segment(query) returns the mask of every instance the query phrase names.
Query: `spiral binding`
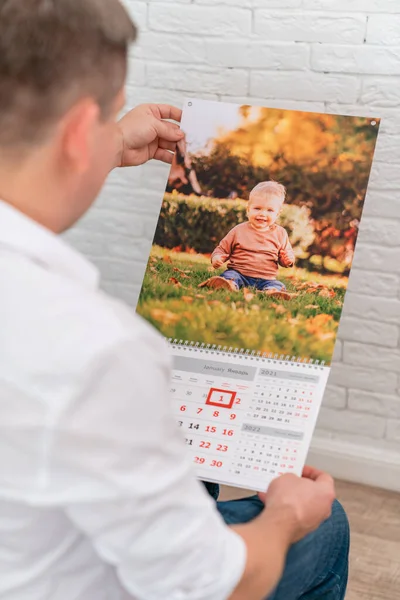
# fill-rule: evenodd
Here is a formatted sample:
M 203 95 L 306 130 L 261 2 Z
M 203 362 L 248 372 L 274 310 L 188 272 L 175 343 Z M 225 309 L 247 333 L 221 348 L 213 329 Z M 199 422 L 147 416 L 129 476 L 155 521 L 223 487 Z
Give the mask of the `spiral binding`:
M 227 356 L 240 356 L 250 360 L 263 361 L 270 363 L 293 363 L 299 366 L 314 368 L 322 368 L 326 366 L 326 362 L 307 358 L 263 352 L 246 349 L 196 342 L 174 338 L 166 338 L 167 343 L 173 348 L 184 349 L 194 349 L 207 354 L 213 354 Z

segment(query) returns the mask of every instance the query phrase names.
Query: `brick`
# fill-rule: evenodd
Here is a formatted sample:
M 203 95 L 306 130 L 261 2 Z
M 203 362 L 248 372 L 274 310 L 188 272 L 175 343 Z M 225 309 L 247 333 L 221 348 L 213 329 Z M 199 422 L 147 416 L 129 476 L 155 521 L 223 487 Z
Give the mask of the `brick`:
M 396 190 L 394 189 L 400 190 L 400 179 L 398 176 L 400 165 L 398 164 L 390 164 L 388 163 L 375 161 L 372 169 L 369 184 L 370 188 L 378 188 L 381 190 L 387 189 Z
M 364 211 L 368 216 L 391 217 L 398 219 L 400 218 L 400 191 L 373 189 L 368 190 Z
M 378 136 L 378 141 L 375 153 L 375 157 L 378 162 L 382 162 L 395 163 L 400 164 L 400 135 L 383 135 Z
M 377 322 L 344 315 L 341 319 L 338 334 L 339 338 L 344 341 L 353 341 L 363 343 L 369 343 L 396 349 L 399 339 L 399 329 L 397 325 Z
M 350 433 L 356 432 L 360 435 L 368 436 L 373 439 L 383 438 L 385 433 L 385 428 L 386 422 L 384 418 L 371 415 L 354 412 L 347 410 L 337 410 L 327 407 L 321 406 L 318 422 L 318 427 L 328 429 L 331 431 Z
M 370 319 L 384 322 L 397 324 L 400 319 L 400 301 L 397 299 L 390 299 L 379 297 L 371 297 L 350 292 L 347 292 L 344 305 L 347 315 L 355 315 L 364 319 Z
M 335 76 L 309 72 L 304 73 L 300 72 L 275 72 L 269 73 L 265 71 L 252 71 L 250 77 L 250 94 L 258 97 L 265 96 L 265 98 L 277 98 L 302 101 L 319 101 L 354 102 L 358 96 L 359 84 L 357 78 L 344 76 Z
M 281 9 L 286 8 L 298 8 L 302 6 L 302 0 L 252 0 L 254 7 L 266 8 L 270 9 L 277 8 Z M 231 0 L 224 0 L 229 3 Z
M 254 0 L 193 0 L 195 4 L 210 5 L 214 6 L 217 5 L 228 5 L 229 7 L 236 6 L 246 8 L 252 8 Z
M 387 425 L 387 429 L 386 436 L 388 440 L 392 440 L 395 442 L 400 443 L 400 419 L 396 420 L 388 421 Z
M 392 273 L 400 273 L 400 263 L 398 253 L 389 248 L 383 248 L 358 244 L 356 250 L 353 263 L 353 267 L 357 268 L 366 269 L 373 271 Z
M 165 61 L 189 63 L 191 64 L 205 62 L 206 57 L 205 46 L 205 41 L 199 37 L 181 35 L 179 36 L 168 34 L 164 34 L 157 32 L 146 32 L 140 35 L 138 44 L 133 47 L 133 55 L 148 61 L 152 60 L 159 61 Z
M 369 105 L 375 109 L 381 108 L 389 108 L 398 107 L 400 104 L 400 78 L 390 77 L 392 78 L 368 78 L 363 81 L 360 99 L 361 103 Z
M 127 1 L 123 2 L 135 24 L 139 30 L 139 34 L 147 29 L 147 23 L 148 7 L 146 2 L 141 2 L 135 1 L 134 3 Z
M 228 11 L 226 7 L 217 5 L 207 6 L 196 5 L 192 4 L 188 5 L 161 4 L 157 2 L 151 2 L 149 9 L 149 25 L 151 30 L 170 32 L 176 34 L 185 34 L 215 36 L 238 35 L 241 37 L 251 33 L 251 29 L 252 15 L 250 10 L 241 8 L 231 7 Z
M 128 77 L 129 81 L 136 85 L 141 86 L 146 84 L 146 66 L 145 62 L 138 59 L 133 60 L 129 60 L 128 67 Z
M 378 277 L 375 272 L 366 270 L 356 269 L 352 269 L 347 290 L 353 292 L 360 294 L 367 294 L 372 296 L 397 297 L 399 289 L 399 277 L 396 275 L 380 273 Z
M 380 416 L 384 415 L 389 418 L 400 418 L 400 398 L 396 396 L 389 396 L 350 389 L 348 393 L 348 405 L 351 410 L 361 412 L 374 414 Z
M 341 387 L 328 385 L 326 388 L 323 398 L 323 406 L 331 408 L 340 409 L 345 409 L 347 402 L 347 393 L 346 389 Z
M 400 47 L 393 47 L 389 48 L 363 45 L 345 46 L 322 44 L 313 46 L 311 56 L 311 66 L 315 71 L 339 73 L 364 74 L 391 75 L 400 75 Z
M 338 340 L 336 340 L 336 341 L 332 358 L 332 362 L 339 362 L 342 360 L 343 352 L 343 345 L 342 341 Z
M 396 453 L 396 457 L 398 457 L 398 445 L 396 442 L 390 441 L 384 438 L 378 440 L 371 440 L 371 438 L 366 435 L 359 435 L 355 432 L 342 432 L 336 431 L 331 433 L 330 439 L 340 442 L 350 443 L 358 454 L 362 456 L 364 455 L 364 447 L 367 454 L 371 451 L 371 447 L 372 445 L 377 454 L 383 452 L 392 452 Z M 321 440 L 321 435 L 318 429 L 318 436 Z
M 308 13 L 303 10 L 299 12 L 273 11 L 260 9 L 254 12 L 254 32 L 267 40 L 333 43 L 343 43 L 362 44 L 364 40 L 366 21 L 366 15 L 326 15 L 322 13 Z
M 126 303 L 129 307 L 130 306 L 135 310 L 137 303 L 138 298 L 140 291 L 140 287 L 137 285 L 130 285 L 125 282 L 121 282 L 109 281 L 104 278 L 102 287 L 104 291 Z
M 193 93 L 202 92 L 213 93 L 217 94 L 223 92 L 226 94 L 230 92 L 237 94 L 247 94 L 248 88 L 248 75 L 245 70 L 233 69 L 218 69 L 211 67 L 183 66 L 178 69 L 172 64 L 148 63 L 147 68 L 148 81 L 151 81 L 153 86 L 157 88 L 180 90 L 187 90 Z
M 302 44 L 268 44 L 261 42 L 249 41 L 245 42 L 217 40 L 210 40 L 206 42 L 206 49 L 208 62 L 214 66 L 260 69 L 264 68 L 267 69 L 288 70 L 305 69 L 309 63 L 309 46 Z
M 375 368 L 384 371 L 391 371 L 397 373 L 400 369 L 400 352 L 396 349 L 389 349 L 372 345 L 349 342 L 344 342 L 343 361 L 348 364 L 358 366 Z
M 374 244 L 383 245 L 389 247 L 393 247 L 400 246 L 400 219 L 399 221 L 388 218 L 379 218 L 381 217 L 372 218 L 364 216 L 360 230 L 359 239 L 360 243 Z
M 257 98 L 250 96 L 246 97 L 230 96 L 221 96 L 221 101 L 231 102 L 241 104 L 249 104 L 257 106 L 265 106 L 263 107 L 291 110 L 298 110 L 306 112 L 325 112 L 325 107 L 324 102 L 315 102 L 299 101 L 283 99 L 273 99 Z
M 141 185 L 145 189 L 157 191 L 161 202 L 167 183 L 170 167 L 169 165 L 158 162 L 151 162 L 144 165 L 141 174 Z
M 337 363 L 331 370 L 329 381 L 329 385 L 335 385 L 348 388 L 356 388 L 361 390 L 377 392 L 391 395 L 396 393 L 397 383 L 397 378 L 396 374 L 371 368 L 363 368 L 350 365 L 343 363 Z
M 367 28 L 366 42 L 369 44 L 376 44 L 394 46 L 400 46 L 400 13 L 398 16 L 385 14 L 377 14 L 369 16 Z
M 303 9 L 310 9 L 342 12 L 343 11 L 350 12 L 354 11 L 359 12 L 396 13 L 400 13 L 400 8 L 398 0 L 303 0 Z

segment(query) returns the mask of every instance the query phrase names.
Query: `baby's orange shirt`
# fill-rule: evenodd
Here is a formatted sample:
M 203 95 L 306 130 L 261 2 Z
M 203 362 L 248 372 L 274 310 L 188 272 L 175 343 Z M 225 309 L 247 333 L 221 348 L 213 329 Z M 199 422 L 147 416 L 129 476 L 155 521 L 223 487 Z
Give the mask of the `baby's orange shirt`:
M 265 231 L 259 231 L 253 228 L 249 222 L 245 222 L 234 227 L 223 239 L 214 251 L 211 258 L 221 254 L 225 261 L 229 259 L 228 268 L 236 270 L 246 276 L 265 279 L 276 279 L 279 265 L 290 268 L 295 262 L 295 256 L 286 230 L 275 223 Z

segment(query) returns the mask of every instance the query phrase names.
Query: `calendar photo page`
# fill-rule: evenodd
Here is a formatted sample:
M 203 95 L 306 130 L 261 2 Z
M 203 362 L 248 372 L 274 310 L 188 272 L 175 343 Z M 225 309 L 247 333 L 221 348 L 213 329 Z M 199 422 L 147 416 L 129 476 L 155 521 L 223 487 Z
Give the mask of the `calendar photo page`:
M 136 311 L 160 331 L 168 342 L 174 360 L 170 392 L 176 420 L 201 480 L 264 491 L 275 477 L 288 472 L 300 475 L 303 469 L 327 383 L 364 206 L 380 122 L 378 118 L 331 115 L 191 99 L 185 100 L 181 127 L 185 134 L 174 156 Z

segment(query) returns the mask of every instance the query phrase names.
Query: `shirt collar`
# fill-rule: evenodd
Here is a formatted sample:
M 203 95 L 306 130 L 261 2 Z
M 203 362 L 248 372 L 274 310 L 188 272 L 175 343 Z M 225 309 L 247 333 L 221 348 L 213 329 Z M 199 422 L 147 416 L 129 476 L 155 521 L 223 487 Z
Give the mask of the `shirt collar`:
M 97 288 L 100 280 L 99 273 L 96 267 L 59 237 L 22 213 L 6 203 L 0 200 L 0 246 L 22 255 L 40 264 L 49 270 L 72 279 L 91 288 Z

